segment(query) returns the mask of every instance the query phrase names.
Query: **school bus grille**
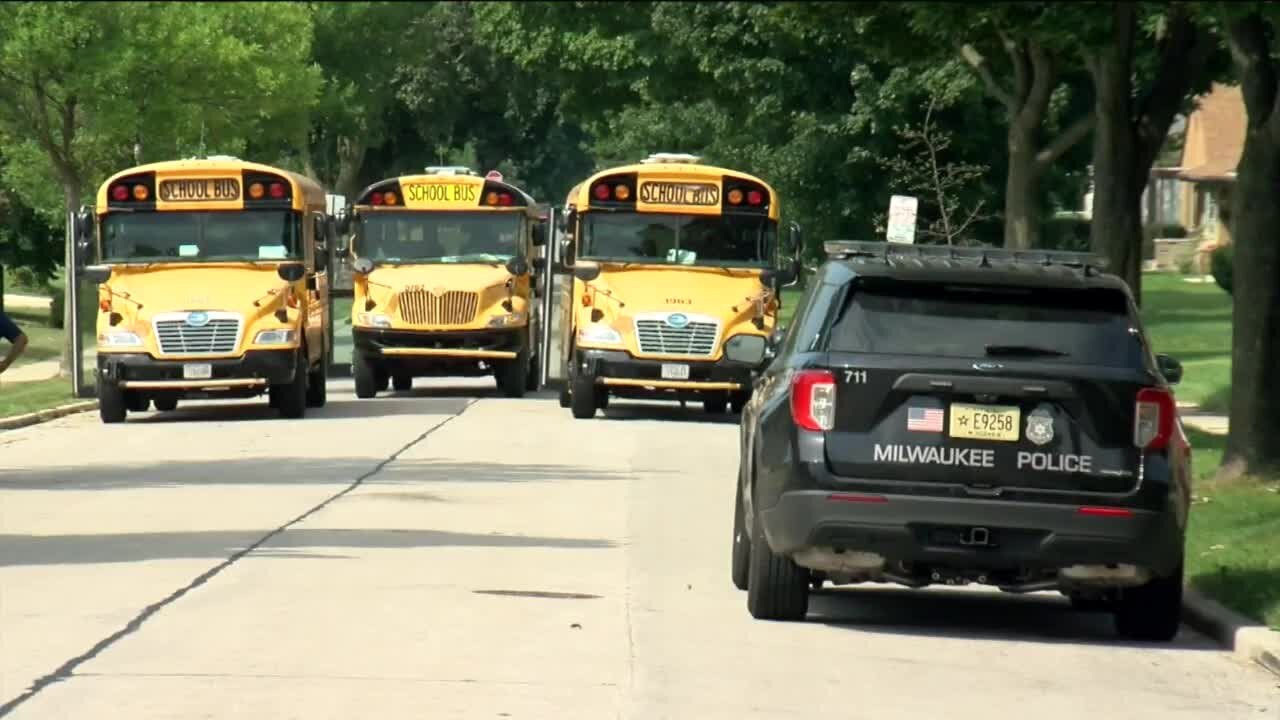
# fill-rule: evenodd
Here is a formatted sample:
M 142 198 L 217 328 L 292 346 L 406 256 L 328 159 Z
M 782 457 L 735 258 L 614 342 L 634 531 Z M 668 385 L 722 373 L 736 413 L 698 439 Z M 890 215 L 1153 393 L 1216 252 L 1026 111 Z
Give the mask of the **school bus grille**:
M 474 320 L 478 307 L 478 294 L 473 292 L 457 291 L 448 291 L 437 295 L 425 289 L 411 288 L 400 292 L 398 298 L 400 317 L 408 323 L 422 325 L 462 325 L 469 324 Z
M 185 317 L 181 319 L 157 319 L 154 323 L 154 329 L 160 353 L 164 355 L 209 355 L 234 353 L 237 349 L 241 326 L 240 317 L 211 317 L 204 325 L 194 326 L 188 323 Z
M 692 356 L 711 356 L 715 352 L 718 333 L 717 323 L 703 322 L 690 322 L 679 329 L 671 327 L 663 320 L 653 319 L 635 320 L 635 328 L 639 351 L 644 354 L 681 355 Z

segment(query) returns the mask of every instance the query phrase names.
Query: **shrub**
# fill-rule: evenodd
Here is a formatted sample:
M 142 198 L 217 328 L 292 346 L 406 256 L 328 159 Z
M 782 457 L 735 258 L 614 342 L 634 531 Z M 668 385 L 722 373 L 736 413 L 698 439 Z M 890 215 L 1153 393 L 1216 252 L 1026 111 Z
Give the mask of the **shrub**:
M 1082 252 L 1088 252 L 1090 248 L 1090 220 L 1080 217 L 1063 216 L 1050 219 L 1042 227 L 1041 245 L 1043 249 Z
M 1216 283 L 1228 294 L 1232 294 L 1233 284 L 1232 270 L 1233 272 L 1232 245 L 1223 245 L 1213 250 L 1210 256 L 1210 269 Z
M 1156 256 L 1154 239 L 1184 239 L 1188 237 L 1188 233 L 1185 227 L 1176 223 L 1147 224 L 1143 230 L 1142 256 L 1144 260 L 1153 260 Z
M 1178 263 L 1178 271 L 1184 275 L 1189 275 L 1196 274 L 1196 263 L 1194 255 L 1180 259 Z

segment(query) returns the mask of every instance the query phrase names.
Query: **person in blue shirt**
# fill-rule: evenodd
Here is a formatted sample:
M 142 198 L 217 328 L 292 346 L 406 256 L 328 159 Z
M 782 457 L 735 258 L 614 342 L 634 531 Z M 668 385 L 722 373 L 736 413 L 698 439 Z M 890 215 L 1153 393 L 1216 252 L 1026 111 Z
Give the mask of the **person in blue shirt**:
M 0 310 L 0 336 L 7 340 L 11 346 L 6 356 L 0 360 L 0 375 L 13 364 L 26 348 L 28 343 L 28 338 L 6 313 Z

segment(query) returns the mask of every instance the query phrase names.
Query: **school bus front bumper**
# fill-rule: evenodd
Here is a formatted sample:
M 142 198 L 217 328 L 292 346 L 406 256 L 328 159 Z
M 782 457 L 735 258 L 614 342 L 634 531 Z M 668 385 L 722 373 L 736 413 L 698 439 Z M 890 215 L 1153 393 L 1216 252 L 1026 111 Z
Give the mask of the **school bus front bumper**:
M 391 359 L 434 358 L 448 358 L 486 360 L 516 358 L 524 344 L 525 328 L 454 331 L 409 331 L 356 327 L 351 330 L 356 350 L 367 357 Z
M 579 374 L 594 378 L 595 383 L 619 391 L 652 389 L 661 391 L 690 392 L 739 392 L 751 389 L 755 367 L 723 358 L 719 360 L 678 359 L 666 360 L 639 359 L 625 351 L 582 349 L 577 352 L 576 369 Z
M 239 358 L 186 358 L 178 360 L 158 359 L 144 353 L 101 353 L 97 359 L 97 371 L 100 378 L 125 389 L 148 390 L 170 390 L 247 389 L 291 382 L 295 371 L 296 349 L 247 351 Z

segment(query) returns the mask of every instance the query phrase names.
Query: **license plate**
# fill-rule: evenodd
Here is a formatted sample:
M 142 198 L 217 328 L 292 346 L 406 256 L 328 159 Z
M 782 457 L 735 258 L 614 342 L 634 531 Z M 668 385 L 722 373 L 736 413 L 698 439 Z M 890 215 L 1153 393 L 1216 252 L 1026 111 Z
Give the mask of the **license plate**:
M 689 377 L 689 366 L 684 364 L 663 364 L 661 370 L 661 375 L 662 379 L 673 380 L 687 380 Z
M 1019 439 L 1019 427 L 1020 409 L 1015 406 L 1006 406 L 951 404 L 949 416 L 949 436 L 959 438 L 1015 442 Z
M 211 364 L 205 363 L 200 364 L 185 364 L 183 367 L 183 375 L 184 379 L 210 379 L 212 375 L 212 368 Z

